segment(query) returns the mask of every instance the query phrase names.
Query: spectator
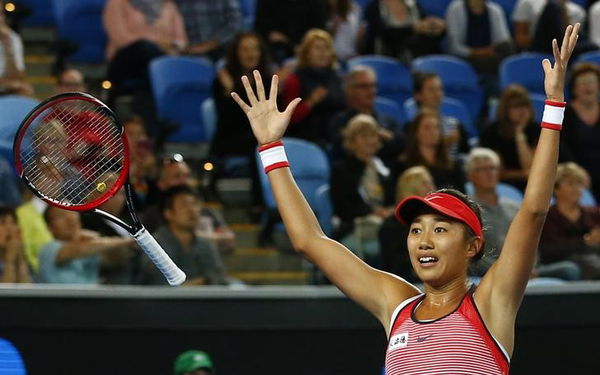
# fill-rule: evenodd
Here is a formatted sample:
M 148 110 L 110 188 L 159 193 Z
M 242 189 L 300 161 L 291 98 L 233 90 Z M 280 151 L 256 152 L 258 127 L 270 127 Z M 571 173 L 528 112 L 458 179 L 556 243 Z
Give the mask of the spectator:
M 571 74 L 569 85 L 571 92 L 571 100 L 568 104 L 565 113 L 564 122 L 566 126 L 562 136 L 561 150 L 565 161 L 573 161 L 579 164 L 591 174 L 593 194 L 598 202 L 600 202 L 600 95 L 600 69 L 597 65 L 589 63 L 584 63 L 576 65 Z
M 492 149 L 499 154 L 503 167 L 500 173 L 500 177 L 503 182 L 509 183 L 524 191 L 532 160 L 533 154 L 540 132 L 539 124 L 534 121 L 534 110 L 528 92 L 521 85 L 511 84 L 502 93 L 496 116 L 496 121 L 484 129 L 480 138 L 480 146 Z
M 408 168 L 415 166 L 421 165 L 426 167 L 433 177 L 435 185 L 439 187 L 450 187 L 463 191 L 464 187 L 465 179 L 458 161 L 453 161 L 449 155 L 446 144 L 442 137 L 441 121 L 438 112 L 434 112 L 424 109 L 413 121 L 407 128 L 406 148 L 393 169 L 392 177 L 391 181 L 397 181 L 399 175 Z
M 413 75 L 413 96 L 416 103 L 420 110 L 424 109 L 438 113 L 440 117 L 441 121 L 443 136 L 450 155 L 451 159 L 456 160 L 460 154 L 465 154 L 469 152 L 468 135 L 463 126 L 458 119 L 452 116 L 448 116 L 441 112 L 442 104 L 445 95 L 440 77 L 434 73 L 415 72 Z
M 257 0 L 256 7 L 256 15 L 254 29 L 268 42 L 273 59 L 280 64 L 287 58 L 294 55 L 294 49 L 296 45 L 300 43 L 306 33 L 311 29 L 316 28 L 323 29 L 326 27 L 327 11 L 325 1 L 321 0 Z
M 180 185 L 165 191 L 161 206 L 163 217 L 166 223 L 155 232 L 155 237 L 171 258 L 187 275 L 186 285 L 226 284 L 228 283 L 225 271 L 218 253 L 211 243 L 197 235 L 196 230 L 200 222 L 200 201 L 193 189 L 185 185 Z M 165 278 L 148 259 L 144 258 L 142 262 L 141 279 L 141 284 L 166 284 Z
M 333 145 L 332 154 L 337 159 L 343 155 L 342 138 L 342 130 L 354 116 L 361 113 L 369 115 L 374 117 L 380 126 L 379 130 L 382 143 L 382 147 L 378 154 L 386 164 L 391 165 L 397 157 L 403 150 L 404 142 L 400 124 L 394 119 L 386 115 L 376 112 L 375 105 L 375 101 L 377 94 L 377 79 L 375 71 L 368 66 L 360 65 L 352 68 L 345 77 L 344 86 L 346 97 L 346 109 L 336 114 L 333 118 L 329 126 L 329 138 Z
M 377 236 L 378 229 L 384 219 L 393 213 L 393 201 L 386 190 L 388 182 L 390 171 L 376 155 L 381 145 L 379 134 L 379 126 L 374 118 L 365 114 L 360 114 L 353 117 L 343 131 L 343 144 L 348 153 L 344 159 L 333 166 L 331 180 L 331 194 L 334 212 L 342 220 L 336 236 L 351 249 L 369 261 L 374 262 L 379 255 Z
M 142 119 L 137 116 L 133 116 L 126 119 L 123 123 L 124 130 L 127 137 L 130 158 L 129 177 L 132 188 L 135 198 L 135 207 L 139 209 L 143 208 L 152 185 L 156 179 L 157 169 L 157 163 L 154 154 L 152 142 L 147 133 Z
M 109 259 L 101 258 L 102 254 L 113 249 L 130 245 L 132 241 L 131 237 L 126 238 L 114 237 L 101 237 L 97 233 L 81 229 L 80 213 L 73 211 L 68 211 L 50 205 L 44 213 L 44 217 L 55 240 L 45 245 L 40 252 L 39 260 L 40 264 L 39 281 L 45 283 L 80 284 L 99 284 L 99 270 L 101 262 L 109 262 Z
M 597 48 L 600 48 L 600 2 L 597 2 L 591 6 L 589 10 L 589 18 L 588 25 L 589 23 L 589 28 L 590 42 L 594 43 Z
M 104 251 L 102 255 L 105 260 L 100 266 L 99 275 L 102 284 L 132 284 L 139 267 L 141 252 L 139 249 L 124 245 L 123 246 Z M 83 213 L 81 216 L 82 227 L 87 230 L 95 232 L 104 237 L 116 238 L 120 237 L 125 240 L 130 238 L 129 232 L 111 221 L 99 215 L 92 213 Z M 126 198 L 124 189 L 122 187 L 116 194 L 97 208 L 114 216 L 123 217 L 127 215 L 125 207 L 125 202 Z
M 148 64 L 153 58 L 166 54 L 177 54 L 187 47 L 187 38 L 182 17 L 175 4 L 169 0 L 108 0 L 104 10 L 103 21 L 108 40 L 106 52 L 106 57 L 109 62 L 108 71 L 108 78 L 113 83 L 112 96 L 135 90 L 149 90 Z
M 174 375 L 209 375 L 214 374 L 214 366 L 210 357 L 205 351 L 189 350 L 180 354 L 176 359 L 174 365 Z
M 27 283 L 31 282 L 30 275 L 25 256 L 20 231 L 13 208 L 0 207 L 0 282 L 5 283 Z
M 218 60 L 223 54 L 225 49 L 225 45 L 232 39 L 234 35 L 242 29 L 242 16 L 238 0 L 176 0 L 176 1 L 184 20 L 186 32 L 189 40 L 189 45 L 185 52 L 194 55 L 203 55 L 214 61 Z
M 545 264 L 569 260 L 578 264 L 581 268 L 583 279 L 600 279 L 600 256 L 598 252 L 600 248 L 600 212 L 598 207 L 582 207 L 579 202 L 583 189 L 589 186 L 589 176 L 585 170 L 574 163 L 563 163 L 558 166 L 554 191 L 555 203 L 548 212 L 540 241 L 540 254 L 541 262 Z
M 48 228 L 47 224 L 42 215 L 48 205 L 43 201 L 32 193 L 29 189 L 24 189 L 23 194 L 24 202 L 16 210 L 17 221 L 21 230 L 22 239 L 26 258 L 30 267 L 35 274 L 39 271 L 39 255 L 44 245 L 52 241 L 53 237 Z
M 19 35 L 15 32 L 7 25 L 4 10 L 4 1 L 0 1 L 0 95 L 11 94 L 15 94 L 29 96 L 33 96 L 33 88 L 25 80 L 26 76 L 24 58 L 24 50 L 22 41 Z
M 501 166 L 501 162 L 498 154 L 489 148 L 473 148 L 467 158 L 465 164 L 465 170 L 468 180 L 473 184 L 474 192 L 471 198 L 481 205 L 483 223 L 486 228 L 484 255 L 480 260 L 471 264 L 470 275 L 482 277 L 498 258 L 510 225 L 519 208 L 518 203 L 508 198 L 500 196 L 496 192 Z
M 166 191 L 174 187 L 181 185 L 185 185 L 193 189 L 197 185 L 195 180 L 192 176 L 191 169 L 180 154 L 176 154 L 171 157 L 163 159 L 158 171 L 158 179 L 156 182 L 156 190 L 143 213 L 143 222 L 148 231 L 154 232 L 166 223 L 161 212 L 159 202 L 164 199 Z M 196 234 L 206 240 L 214 241 L 220 253 L 226 254 L 235 251 L 235 235 L 220 214 L 200 202 L 198 202 L 201 207 L 201 217 Z
M 447 9 L 446 20 L 448 28 L 449 46 L 451 53 L 469 60 L 478 72 L 491 76 L 496 76 L 499 65 L 503 58 L 512 53 L 512 41 L 503 10 L 499 5 L 491 1 L 481 0 L 454 0 Z
M 57 78 L 57 82 L 54 89 L 55 94 L 59 94 L 73 92 L 86 92 L 87 90 L 83 75 L 80 71 L 76 69 L 70 68 L 71 69 L 66 69 L 59 73 Z
M 569 0 L 519 0 L 515 6 L 512 16 L 512 20 L 514 21 L 515 39 L 516 46 L 520 49 L 551 54 L 552 39 L 562 40 L 562 34 L 566 25 L 578 23 L 584 24 L 586 14 L 585 10 L 579 5 Z
M 289 76 L 284 84 L 283 95 L 284 105 L 288 105 L 293 99 L 299 97 L 303 99 L 292 114 L 291 125 L 286 135 L 301 138 L 324 145 L 327 138 L 327 125 L 335 113 L 344 107 L 343 93 L 341 80 L 335 68 L 337 64 L 332 38 L 325 30 L 313 29 L 307 33 L 298 49 L 298 62 L 296 71 Z
M 365 9 L 364 18 L 367 24 L 364 53 L 369 54 L 381 54 L 397 58 L 408 65 L 413 57 L 440 52 L 440 42 L 446 30 L 446 25 L 444 19 L 425 15 L 415 0 L 372 0 Z
M 258 70 L 264 78 L 271 75 L 270 60 L 266 44 L 256 32 L 244 32 L 235 36 L 228 49 L 225 61 L 225 65 L 217 74 L 212 86 L 212 92 L 215 103 L 217 120 L 216 131 L 211 147 L 211 153 L 217 165 L 217 169 L 213 180 L 215 184 L 218 179 L 226 174 L 224 170 L 226 158 L 243 156 L 249 161 L 249 172 L 252 183 L 253 210 L 260 210 L 263 204 L 255 152 L 257 145 L 249 123 L 245 114 L 234 101 L 231 96 L 231 92 L 236 91 L 244 100 L 248 100 L 240 78 L 246 74 L 252 86 L 254 86 L 254 79 L 253 70 Z M 270 90 L 270 81 L 266 81 L 265 86 L 266 90 Z
M 2 156 L 0 156 L 0 205 L 8 207 L 15 207 L 21 204 L 22 199 L 18 188 L 18 184 L 12 167 L 6 159 Z
M 358 55 L 358 47 L 365 30 L 362 20 L 362 11 L 360 6 L 353 0 L 328 0 L 329 10 L 329 18 L 327 22 L 327 29 L 333 37 L 336 54 L 339 60 L 345 61 L 352 57 Z
M 393 273 L 409 281 L 417 282 L 418 279 L 411 264 L 406 241 L 409 229 L 408 226 L 401 224 L 393 215 L 385 219 L 379 231 L 379 241 L 382 259 L 382 270 Z M 413 195 L 424 196 L 428 193 L 436 189 L 431 175 L 424 166 L 416 166 L 408 169 L 402 173 L 396 184 L 396 202 L 398 203 L 407 197 Z

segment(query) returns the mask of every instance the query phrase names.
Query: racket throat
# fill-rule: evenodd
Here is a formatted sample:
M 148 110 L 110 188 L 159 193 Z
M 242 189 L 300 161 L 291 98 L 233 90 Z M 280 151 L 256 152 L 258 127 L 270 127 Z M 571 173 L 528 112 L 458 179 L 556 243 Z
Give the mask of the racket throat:
M 94 212 L 100 215 L 106 219 L 120 226 L 132 234 L 136 233 L 137 232 L 143 227 L 140 223 L 138 227 L 134 222 L 134 226 L 127 223 L 121 219 L 109 213 L 99 209 L 94 209 Z

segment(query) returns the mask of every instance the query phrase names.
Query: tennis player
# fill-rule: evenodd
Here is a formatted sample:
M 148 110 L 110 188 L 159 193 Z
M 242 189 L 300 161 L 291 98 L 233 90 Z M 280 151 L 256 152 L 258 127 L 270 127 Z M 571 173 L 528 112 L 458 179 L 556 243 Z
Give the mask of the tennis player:
M 274 75 L 268 99 L 259 73 L 255 70 L 256 96 L 246 76 L 242 80 L 250 103 L 246 104 L 236 93 L 231 94 L 248 117 L 259 144 L 260 154 L 286 228 L 295 249 L 322 270 L 331 281 L 349 297 L 369 311 L 382 323 L 389 340 L 386 357 L 386 371 L 388 375 L 404 374 L 508 374 L 510 357 L 513 353 L 515 320 L 536 256 L 536 251 L 553 189 L 557 163 L 560 133 L 564 110 L 564 85 L 567 63 L 576 44 L 580 25 L 567 26 L 560 50 L 555 39 L 552 44 L 555 64 L 544 58 L 542 64 L 545 75 L 544 85 L 547 98 L 539 141 L 531 169 L 524 200 L 509 230 L 500 256 L 475 289 L 470 286 L 466 271 L 470 261 L 480 256 L 484 243 L 484 235 L 478 206 L 461 193 L 453 190 L 441 190 L 423 197 L 409 197 L 399 203 L 396 212 L 397 219 L 410 226 L 407 242 L 412 265 L 424 285 L 425 294 L 400 277 L 371 268 L 343 246 L 325 236 L 309 206 L 293 180 L 281 139 L 289 123 L 290 116 L 301 99 L 293 100 L 282 113 L 276 107 L 278 78 Z

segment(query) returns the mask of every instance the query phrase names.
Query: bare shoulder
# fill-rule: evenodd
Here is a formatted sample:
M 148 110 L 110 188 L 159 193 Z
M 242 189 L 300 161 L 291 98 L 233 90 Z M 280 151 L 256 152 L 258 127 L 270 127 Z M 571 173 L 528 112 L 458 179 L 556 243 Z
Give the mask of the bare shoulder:
M 387 303 L 384 314 L 380 318 L 381 322 L 388 334 L 391 327 L 391 319 L 394 312 L 400 304 L 408 299 L 418 295 L 422 293 L 417 287 L 404 279 L 396 275 L 386 272 L 380 271 L 382 280 L 381 284 L 383 288 L 382 293 L 384 293 Z

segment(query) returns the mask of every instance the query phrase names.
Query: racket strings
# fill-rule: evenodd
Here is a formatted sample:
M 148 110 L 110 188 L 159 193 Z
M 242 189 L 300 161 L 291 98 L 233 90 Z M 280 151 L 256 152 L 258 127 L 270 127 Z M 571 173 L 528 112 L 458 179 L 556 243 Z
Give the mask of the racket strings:
M 45 197 L 66 205 L 79 205 L 87 203 L 111 188 L 123 168 L 125 147 L 122 141 L 120 129 L 111 117 L 107 115 L 104 108 L 96 104 L 74 97 L 53 105 L 38 114 L 27 129 L 28 147 L 21 148 L 21 159 L 25 176 Z

